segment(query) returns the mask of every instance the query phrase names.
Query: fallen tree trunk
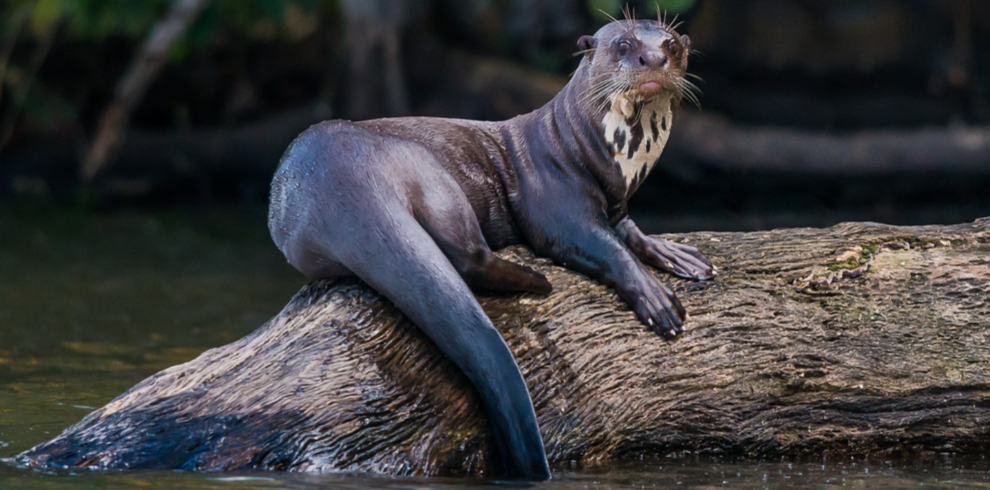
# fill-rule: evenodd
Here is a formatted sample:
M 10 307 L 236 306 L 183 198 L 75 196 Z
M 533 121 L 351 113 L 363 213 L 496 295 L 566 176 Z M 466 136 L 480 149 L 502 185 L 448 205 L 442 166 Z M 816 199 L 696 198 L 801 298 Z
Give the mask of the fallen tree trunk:
M 741 127 L 724 117 L 693 113 L 679 120 L 671 140 L 672 148 L 708 165 L 734 170 L 782 172 L 825 176 L 836 175 L 846 176 L 874 174 L 960 172 L 984 174 L 989 170 L 986 162 L 990 161 L 990 127 L 984 126 L 907 129 L 895 130 L 889 129 L 865 130 L 846 135 L 770 127 Z
M 483 297 L 481 302 L 515 354 L 531 390 L 550 461 L 592 464 L 627 458 L 688 452 L 753 457 L 856 455 L 877 452 L 984 451 L 990 435 L 990 300 L 990 218 L 967 225 L 899 227 L 865 223 L 844 224 L 828 229 L 793 229 L 747 233 L 695 233 L 672 238 L 699 246 L 722 270 L 716 281 L 693 283 L 665 277 L 691 314 L 684 336 L 669 343 L 645 330 L 611 290 L 515 248 L 499 253 L 546 273 L 556 289 L 550 296 Z M 366 471 L 399 475 L 491 472 L 494 453 L 482 407 L 466 380 L 415 327 L 373 291 L 353 280 L 311 283 L 299 292 L 279 315 L 248 337 L 150 377 L 55 438 L 16 457 L 19 462 L 37 467 L 232 469 L 247 467 L 307 471 Z

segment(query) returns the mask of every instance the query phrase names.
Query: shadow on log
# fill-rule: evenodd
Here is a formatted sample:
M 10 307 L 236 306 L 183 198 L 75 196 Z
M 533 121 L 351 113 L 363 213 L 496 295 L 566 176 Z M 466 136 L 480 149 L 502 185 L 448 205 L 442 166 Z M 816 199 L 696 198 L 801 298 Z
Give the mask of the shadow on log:
M 665 277 L 692 314 L 683 338 L 669 343 L 647 331 L 607 288 L 513 247 L 499 255 L 536 267 L 555 284 L 552 296 L 484 297 L 481 302 L 515 354 L 531 390 L 551 463 L 601 464 L 622 459 L 683 453 L 791 458 L 896 453 L 986 451 L 990 435 L 990 300 L 990 218 L 967 225 L 899 227 L 865 223 L 842 224 L 830 229 L 792 229 L 750 233 L 697 233 L 670 237 L 700 247 L 723 271 L 715 282 L 693 283 Z M 247 337 L 152 376 L 53 439 L 18 456 L 16 461 L 40 468 L 147 469 L 151 468 L 212 469 L 258 468 L 303 471 L 366 471 L 392 475 L 487 474 L 495 454 L 484 413 L 468 382 L 422 334 L 376 293 L 354 281 L 312 283 L 299 292 L 279 315 Z M 869 272 L 825 284 L 834 269 L 854 269 L 873 257 Z

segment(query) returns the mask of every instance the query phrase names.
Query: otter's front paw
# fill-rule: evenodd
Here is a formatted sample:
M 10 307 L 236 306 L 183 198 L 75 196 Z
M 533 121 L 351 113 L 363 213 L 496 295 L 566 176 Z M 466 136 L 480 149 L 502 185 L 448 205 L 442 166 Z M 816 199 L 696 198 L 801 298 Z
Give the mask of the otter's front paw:
M 618 285 L 617 290 L 621 296 L 633 310 L 640 321 L 647 325 L 656 333 L 667 338 L 671 338 L 683 332 L 683 325 L 686 315 L 686 311 L 672 291 L 647 271 L 643 271 L 640 275 L 624 285 Z
M 633 244 L 632 249 L 643 261 L 664 271 L 683 278 L 698 280 L 709 280 L 714 278 L 715 272 L 713 264 L 695 247 L 652 237 L 644 237 L 637 243 Z

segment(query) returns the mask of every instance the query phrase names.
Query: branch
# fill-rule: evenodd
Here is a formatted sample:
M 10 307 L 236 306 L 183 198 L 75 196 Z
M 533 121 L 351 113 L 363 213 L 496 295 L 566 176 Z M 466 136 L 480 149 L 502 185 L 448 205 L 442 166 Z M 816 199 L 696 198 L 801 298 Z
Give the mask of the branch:
M 755 170 L 826 175 L 857 175 L 902 172 L 914 173 L 952 170 L 983 173 L 990 170 L 986 164 L 990 159 L 990 127 L 983 126 L 892 130 L 865 130 L 848 134 L 839 134 L 768 127 L 746 127 L 734 125 L 723 117 L 686 112 L 675 124 L 670 143 L 671 148 L 709 165 L 737 170 Z
M 46 24 L 42 32 L 38 34 L 38 43 L 35 47 L 21 81 L 13 90 L 13 97 L 10 110 L 4 119 L 3 124 L 0 128 L 0 153 L 7 145 L 14 132 L 17 123 L 39 70 L 49 56 L 57 34 L 59 23 L 57 19 Z M 13 20 L 14 26 L 6 42 L 0 63 L 0 92 L 2 92 L 3 86 L 6 81 L 6 73 L 10 55 L 19 34 L 22 22 L 27 19 L 20 19 L 15 11 L 15 16 Z
M 83 162 L 82 176 L 85 181 L 91 181 L 96 174 L 113 156 L 123 141 L 131 112 L 143 98 L 147 88 L 163 68 L 169 48 L 180 38 L 209 2 L 209 0 L 176 0 L 164 18 L 154 28 L 135 57 L 127 71 L 116 87 L 115 98 L 101 116 L 96 136 Z

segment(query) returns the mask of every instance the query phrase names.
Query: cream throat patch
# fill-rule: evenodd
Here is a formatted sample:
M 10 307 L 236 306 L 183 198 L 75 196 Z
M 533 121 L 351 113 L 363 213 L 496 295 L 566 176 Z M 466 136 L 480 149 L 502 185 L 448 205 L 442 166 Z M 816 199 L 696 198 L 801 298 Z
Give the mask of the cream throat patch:
M 668 140 L 672 121 L 671 97 L 667 97 L 644 101 L 637 96 L 620 93 L 612 96 L 609 110 L 603 119 L 604 136 L 613 153 L 613 162 L 619 166 L 627 184 L 627 195 L 631 195 L 643 181 L 656 164 Z

